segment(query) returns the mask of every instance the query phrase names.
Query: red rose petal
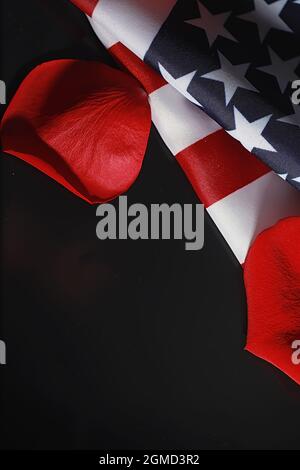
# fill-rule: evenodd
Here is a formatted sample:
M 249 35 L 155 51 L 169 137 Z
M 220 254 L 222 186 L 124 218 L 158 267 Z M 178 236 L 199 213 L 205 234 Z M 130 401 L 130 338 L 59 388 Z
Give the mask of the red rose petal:
M 292 355 L 295 351 L 292 347 L 293 341 L 300 341 L 300 217 L 291 217 L 280 221 L 276 225 L 260 234 L 250 250 L 245 263 L 245 270 L 244 274 L 248 303 L 248 335 L 246 349 L 257 356 L 268 361 L 283 371 L 300 384 L 300 364 L 293 363 Z
M 147 95 L 135 79 L 124 73 L 101 63 L 75 60 L 58 60 L 42 64 L 33 70 L 24 80 L 10 104 L 3 118 L 1 126 L 1 134 L 3 150 L 24 160 L 48 175 L 74 193 L 91 203 L 103 202 L 114 198 L 127 190 L 135 180 L 140 171 L 148 140 L 151 124 L 151 115 Z

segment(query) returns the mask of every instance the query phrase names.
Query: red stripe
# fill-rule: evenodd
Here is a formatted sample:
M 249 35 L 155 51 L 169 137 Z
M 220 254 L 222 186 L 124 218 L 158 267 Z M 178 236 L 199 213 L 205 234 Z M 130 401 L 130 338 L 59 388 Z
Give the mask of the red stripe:
M 149 94 L 162 87 L 167 83 L 159 73 L 158 73 L 139 58 L 125 46 L 122 43 L 118 42 L 108 49 L 111 54 L 138 80 L 147 92 Z
M 270 169 L 254 156 L 247 151 L 239 142 L 231 137 L 224 130 L 220 130 L 197 142 L 181 152 L 175 157 L 186 174 L 200 200 L 208 207 L 214 203 L 246 185 L 270 171 Z
M 91 17 L 92 17 L 93 12 L 99 0 L 71 0 L 71 2 L 84 12 Z

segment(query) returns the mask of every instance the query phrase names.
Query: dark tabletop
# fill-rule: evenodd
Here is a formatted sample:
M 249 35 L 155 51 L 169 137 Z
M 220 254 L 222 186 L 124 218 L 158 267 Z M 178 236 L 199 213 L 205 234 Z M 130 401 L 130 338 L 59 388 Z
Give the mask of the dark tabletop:
M 198 252 L 186 252 L 181 241 L 99 241 L 95 234 L 96 220 L 95 208 L 85 203 L 30 166 L 11 156 L 2 154 L 2 303 L 0 336 L 7 344 L 7 365 L 0 367 L 1 387 L 0 447 L 4 449 L 277 449 L 299 449 L 300 388 L 275 368 L 244 351 L 247 325 L 246 301 L 241 268 L 212 222 L 205 217 L 205 248 Z M 3 34 L 1 79 L 7 83 L 9 100 L 26 74 L 40 62 L 56 58 L 78 58 L 102 60 L 113 63 L 96 38 L 83 14 L 66 0 L 3 0 L 2 28 Z M 189 183 L 153 128 L 141 175 L 128 193 L 129 203 L 196 203 L 197 199 Z

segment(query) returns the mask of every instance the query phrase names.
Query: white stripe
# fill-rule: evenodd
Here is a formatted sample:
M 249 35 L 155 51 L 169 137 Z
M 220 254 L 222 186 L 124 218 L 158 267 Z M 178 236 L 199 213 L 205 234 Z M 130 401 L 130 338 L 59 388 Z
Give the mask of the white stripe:
M 244 262 L 250 246 L 260 232 L 276 223 L 279 219 L 290 216 L 300 215 L 300 192 L 281 179 L 275 173 L 270 172 L 208 207 L 208 212 L 233 251 L 240 263 Z
M 112 32 L 120 41 L 139 57 L 143 59 L 153 40 L 159 31 L 163 23 L 167 18 L 175 4 L 177 0 L 100 0 L 94 10 L 92 17 L 94 21 L 98 23 L 100 30 L 104 27 L 108 31 Z
M 87 15 L 86 15 L 95 33 L 105 47 L 108 49 L 118 42 L 118 41 L 112 33 L 108 31 L 106 27 L 103 25 L 100 26 L 95 20 Z
M 171 152 L 175 155 L 201 139 L 222 128 L 218 124 L 205 114 L 200 108 L 193 104 L 187 99 L 171 85 L 165 85 L 149 95 L 149 99 L 152 112 L 152 121 Z M 94 19 L 89 20 L 95 32 L 101 41 L 107 48 L 112 47 L 117 41 L 112 34 L 108 33 L 107 28 L 96 23 Z
M 183 95 L 170 85 L 167 84 L 149 95 L 152 114 L 152 120 L 162 138 L 172 153 L 175 155 L 201 139 L 221 128 L 217 123 L 210 118 L 198 107 L 186 99 Z
M 224 198 L 210 206 L 207 210 L 228 243 L 240 263 L 244 262 L 250 246 L 260 232 L 276 223 L 279 219 L 294 215 L 300 215 L 300 192 L 281 179 L 275 173 L 270 172 Z M 210 134 L 222 128 L 197 107 L 190 102 L 174 88 L 168 84 L 149 95 L 152 112 L 152 120 L 165 143 L 174 155 Z M 107 28 L 98 24 L 93 19 L 91 23 L 97 35 L 107 48 L 113 46 L 118 40 L 114 39 L 114 35 L 109 32 Z

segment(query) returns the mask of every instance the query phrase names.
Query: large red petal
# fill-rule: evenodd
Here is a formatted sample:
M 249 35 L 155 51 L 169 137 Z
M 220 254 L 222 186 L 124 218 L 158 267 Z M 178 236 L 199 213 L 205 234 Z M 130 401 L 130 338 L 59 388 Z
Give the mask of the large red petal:
M 245 281 L 248 303 L 248 335 L 246 349 L 257 356 L 269 361 L 283 371 L 300 384 L 300 364 L 295 363 L 292 359 L 296 352 L 293 346 L 299 348 L 300 340 L 300 217 L 291 217 L 280 221 L 276 225 L 259 235 L 250 250 L 245 263 Z
M 135 79 L 125 73 L 98 62 L 74 60 L 56 60 L 38 66 L 24 80 L 10 104 L 2 120 L 1 130 L 3 150 L 24 160 L 45 173 L 77 195 L 92 203 L 107 201 L 119 195 L 128 189 L 139 174 L 147 145 L 151 124 L 151 115 L 147 95 Z

